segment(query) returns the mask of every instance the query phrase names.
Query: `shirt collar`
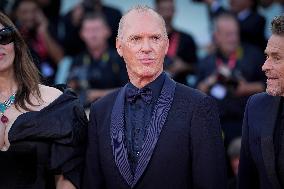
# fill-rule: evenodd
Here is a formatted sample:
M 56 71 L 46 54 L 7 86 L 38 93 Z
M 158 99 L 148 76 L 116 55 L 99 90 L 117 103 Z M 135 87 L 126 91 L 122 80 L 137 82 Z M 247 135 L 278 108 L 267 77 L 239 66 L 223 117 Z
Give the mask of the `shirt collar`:
M 153 98 L 152 102 L 155 102 L 158 98 L 162 89 L 166 75 L 165 71 L 164 73 L 163 71 L 156 79 L 145 86 L 142 88 L 147 88 L 147 87 L 151 89 L 152 91 Z M 137 90 L 139 89 L 135 86 L 130 82 L 129 81 L 128 87 L 133 89 L 137 89 Z

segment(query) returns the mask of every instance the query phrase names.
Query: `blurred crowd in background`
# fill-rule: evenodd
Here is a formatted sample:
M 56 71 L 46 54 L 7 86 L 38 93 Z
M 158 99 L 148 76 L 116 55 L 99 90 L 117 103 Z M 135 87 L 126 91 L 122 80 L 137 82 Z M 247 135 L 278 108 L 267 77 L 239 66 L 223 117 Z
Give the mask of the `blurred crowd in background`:
M 198 46 L 194 37 L 189 33 L 180 30 L 174 27 L 173 22 L 175 11 L 176 0 L 153 0 L 154 8 L 164 18 L 170 43 L 169 48 L 164 64 L 165 71 L 175 80 L 191 87 L 199 89 L 215 98 L 219 105 L 220 118 L 224 137 L 225 146 L 228 153 L 228 172 L 230 179 L 230 187 L 234 189 L 239 155 L 242 120 L 246 101 L 250 95 L 265 90 L 265 78 L 261 68 L 265 60 L 264 50 L 270 33 L 269 26 L 274 16 L 284 13 L 284 0 L 228 0 L 228 6 L 224 6 L 219 0 L 191 0 L 197 3 L 202 3 L 207 6 L 207 11 L 210 22 L 211 42 L 205 48 Z M 88 108 L 90 103 L 107 94 L 116 88 L 120 87 L 128 82 L 127 72 L 123 60 L 116 52 L 115 43 L 119 21 L 122 15 L 122 11 L 106 5 L 100 0 L 82 0 L 73 7 L 65 14 L 60 13 L 62 2 L 58 0 L 0 0 L 0 10 L 8 15 L 16 25 L 29 46 L 32 57 L 41 74 L 42 82 L 47 85 L 65 83 L 77 92 L 84 106 Z M 199 50 L 205 52 L 200 56 Z

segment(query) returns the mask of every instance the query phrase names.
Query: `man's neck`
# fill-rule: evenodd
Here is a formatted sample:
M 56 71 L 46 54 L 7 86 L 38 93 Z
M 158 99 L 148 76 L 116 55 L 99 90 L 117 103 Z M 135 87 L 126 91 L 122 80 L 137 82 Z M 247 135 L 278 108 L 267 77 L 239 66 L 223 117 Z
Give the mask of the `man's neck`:
M 224 58 L 228 58 L 233 54 L 237 53 L 237 49 L 236 49 L 233 51 L 227 51 L 220 49 L 219 50 L 220 55 Z
M 159 72 L 156 74 L 152 76 L 148 77 L 137 77 L 133 75 L 130 72 L 129 74 L 129 78 L 131 83 L 136 87 L 140 89 L 147 85 L 156 79 L 162 72 L 161 70 L 160 72 Z
M 108 45 L 103 45 L 105 46 L 100 46 L 99 48 L 95 47 L 97 48 L 89 48 L 89 51 L 93 58 L 98 59 L 100 59 L 103 54 L 104 53 L 105 53 L 108 47 Z

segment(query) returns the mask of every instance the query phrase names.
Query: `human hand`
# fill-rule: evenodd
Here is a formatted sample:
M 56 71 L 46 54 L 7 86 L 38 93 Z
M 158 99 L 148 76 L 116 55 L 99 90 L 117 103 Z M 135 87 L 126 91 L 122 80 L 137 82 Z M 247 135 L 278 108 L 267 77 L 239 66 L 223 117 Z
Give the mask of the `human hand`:
M 82 4 L 79 4 L 75 6 L 71 13 L 71 21 L 74 26 L 78 26 L 83 15 L 84 14 L 84 10 Z
M 217 82 L 217 77 L 216 73 L 214 73 L 212 74 L 199 83 L 197 87 L 198 89 L 206 93 L 208 93 L 210 87 Z
M 240 81 L 239 79 L 238 85 L 234 94 L 236 95 L 234 96 L 240 97 L 249 95 L 250 84 L 246 81 L 247 80 L 242 79 Z
M 48 26 L 49 24 L 48 20 L 42 11 L 43 10 L 38 9 L 40 10 L 37 10 L 36 14 L 36 18 L 35 18 L 38 25 L 37 31 L 41 33 L 43 33 L 47 31 L 48 30 Z

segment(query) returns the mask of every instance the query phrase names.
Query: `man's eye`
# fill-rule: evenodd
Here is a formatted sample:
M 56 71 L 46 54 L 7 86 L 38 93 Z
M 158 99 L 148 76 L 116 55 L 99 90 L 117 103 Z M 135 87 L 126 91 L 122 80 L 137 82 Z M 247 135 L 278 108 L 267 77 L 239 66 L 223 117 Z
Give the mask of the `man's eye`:
M 159 41 L 160 39 L 160 37 L 158 36 L 153 36 L 152 39 L 154 41 Z
M 278 55 L 277 57 L 276 55 L 275 60 L 277 60 L 277 61 L 281 59 Z
M 131 40 L 132 42 L 136 42 L 140 40 L 140 37 L 136 36 L 132 37 Z

